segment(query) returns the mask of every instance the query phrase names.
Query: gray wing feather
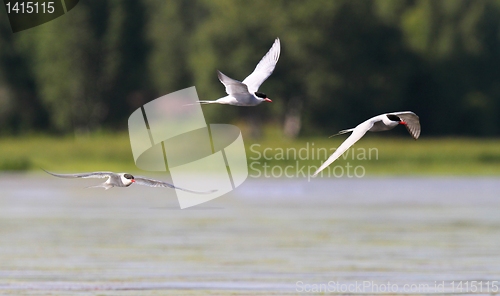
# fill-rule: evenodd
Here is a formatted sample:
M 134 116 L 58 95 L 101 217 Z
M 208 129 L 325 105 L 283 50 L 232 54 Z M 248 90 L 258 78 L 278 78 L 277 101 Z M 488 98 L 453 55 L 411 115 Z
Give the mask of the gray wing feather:
M 312 176 L 315 176 L 332 163 L 336 160 L 348 149 L 364 136 L 369 129 L 373 126 L 374 122 L 375 121 L 369 120 L 360 124 L 353 129 L 345 130 L 344 129 L 344 133 L 353 131 L 352 133 L 335 151 L 316 171 Z
M 136 184 L 143 185 L 151 187 L 159 187 L 170 188 L 180 190 L 197 194 L 207 194 L 215 192 L 216 190 L 205 191 L 205 192 L 194 191 L 178 187 L 175 186 L 166 182 L 161 181 L 148 178 L 144 177 L 135 177 L 135 182 Z
M 407 123 L 407 125 L 405 125 L 407 129 L 410 134 L 415 140 L 419 138 L 421 132 L 421 128 L 419 120 L 419 117 L 414 113 L 410 111 L 406 111 L 404 112 L 400 112 L 390 113 L 396 115 L 399 117 L 399 118 Z
M 217 73 L 220 81 L 226 88 L 226 93 L 230 95 L 239 94 L 247 94 L 249 93 L 247 85 L 237 80 L 231 78 L 224 74 L 218 70 Z
M 64 178 L 108 178 L 115 174 L 111 172 L 92 172 L 88 173 L 68 174 L 58 174 L 47 171 L 43 169 L 41 170 L 43 170 L 47 173 L 54 176 Z

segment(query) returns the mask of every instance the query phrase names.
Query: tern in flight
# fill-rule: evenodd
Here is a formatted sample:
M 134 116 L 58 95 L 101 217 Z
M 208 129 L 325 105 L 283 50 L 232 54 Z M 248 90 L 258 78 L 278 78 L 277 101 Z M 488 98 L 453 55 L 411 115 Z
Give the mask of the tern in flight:
M 341 131 L 333 136 L 353 132 L 336 150 L 316 171 L 313 175 L 314 177 L 341 156 L 343 153 L 364 136 L 367 131 L 376 132 L 390 130 L 399 125 L 404 125 L 410 134 L 415 140 L 419 137 L 421 130 L 419 118 L 416 114 L 410 111 L 406 111 L 402 112 L 396 112 L 379 115 L 369 119 L 363 122 L 354 128 Z
M 165 182 L 152 179 L 144 177 L 135 177 L 130 174 L 126 173 L 100 172 L 81 173 L 73 174 L 58 174 L 50 172 L 43 170 L 47 173 L 57 177 L 66 178 L 109 178 L 106 182 L 98 185 L 87 187 L 90 188 L 102 187 L 107 190 L 113 187 L 128 187 L 134 183 L 151 187 L 166 187 L 170 188 L 198 194 L 207 194 L 215 192 L 217 190 L 214 190 L 203 192 L 189 190 L 177 187 L 171 184 Z
M 260 61 L 252 73 L 241 82 L 231 78 L 219 71 L 217 71 L 218 77 L 220 81 L 225 87 L 228 95 L 217 100 L 213 101 L 199 101 L 200 104 L 223 104 L 239 106 L 255 106 L 263 102 L 273 102 L 263 93 L 258 91 L 260 86 L 273 72 L 280 55 L 280 41 L 277 37 L 271 48 L 267 53 Z

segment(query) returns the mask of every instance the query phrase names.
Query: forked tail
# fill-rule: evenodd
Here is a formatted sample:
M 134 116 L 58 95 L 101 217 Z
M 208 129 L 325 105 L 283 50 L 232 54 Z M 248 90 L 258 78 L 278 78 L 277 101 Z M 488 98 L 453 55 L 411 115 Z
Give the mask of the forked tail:
M 186 104 L 182 106 L 191 106 L 198 105 L 211 104 L 216 102 L 214 101 L 198 101 L 192 104 Z
M 340 131 L 336 134 L 329 136 L 329 138 L 340 135 L 351 132 L 355 129 L 345 129 L 347 130 L 342 130 Z

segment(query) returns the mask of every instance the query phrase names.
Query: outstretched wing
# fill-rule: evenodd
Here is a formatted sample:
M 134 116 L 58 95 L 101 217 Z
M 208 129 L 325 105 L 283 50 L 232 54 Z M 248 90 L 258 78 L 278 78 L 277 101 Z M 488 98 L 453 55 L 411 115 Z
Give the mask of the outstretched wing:
M 361 124 L 360 124 L 355 128 L 351 130 L 345 130 L 348 131 L 352 131 L 352 133 L 336 150 L 316 171 L 312 176 L 315 176 L 332 163 L 336 160 L 348 149 L 360 139 L 364 136 L 367 131 L 373 126 L 374 122 L 372 121 L 367 121 Z
M 241 94 L 248 94 L 249 92 L 247 87 L 248 86 L 243 83 L 237 80 L 231 78 L 224 74 L 218 70 L 217 72 L 220 82 L 224 85 L 226 89 L 226 93 L 230 95 Z
M 279 38 L 276 38 L 274 43 L 271 48 L 266 54 L 260 61 L 252 73 L 247 77 L 242 82 L 248 86 L 249 93 L 253 93 L 257 92 L 261 84 L 271 75 L 274 70 L 280 55 L 280 42 Z
M 134 179 L 136 184 L 152 187 L 159 187 L 170 188 L 180 190 L 197 194 L 207 194 L 215 192 L 216 190 L 205 191 L 205 192 L 194 191 L 178 187 L 175 186 L 166 182 L 161 181 L 144 177 L 135 177 Z
M 58 174 L 47 171 L 43 169 L 41 170 L 43 170 L 47 173 L 54 176 L 64 178 L 108 178 L 115 174 L 111 172 L 95 172 L 87 173 L 67 174 Z
M 390 113 L 396 115 L 403 121 L 407 123 L 405 125 L 407 129 L 410 134 L 415 140 L 419 138 L 421 132 L 421 128 L 419 120 L 419 117 L 414 113 L 410 111 L 406 111 L 404 112 L 400 112 Z

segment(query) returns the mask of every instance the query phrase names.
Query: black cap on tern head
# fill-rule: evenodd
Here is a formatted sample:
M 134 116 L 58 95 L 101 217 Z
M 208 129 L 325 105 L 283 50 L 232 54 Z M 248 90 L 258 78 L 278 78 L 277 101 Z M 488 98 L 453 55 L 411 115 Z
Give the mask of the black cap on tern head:
M 259 92 L 255 92 L 255 95 L 260 98 L 264 99 L 267 98 L 267 95 L 263 93 Z
M 124 174 L 124 176 L 125 178 L 131 180 L 135 178 L 130 174 Z
M 389 114 L 385 116 L 389 117 L 387 118 L 390 119 L 392 121 L 400 122 L 401 120 L 398 116 L 391 114 Z

